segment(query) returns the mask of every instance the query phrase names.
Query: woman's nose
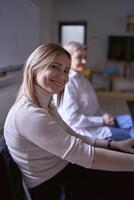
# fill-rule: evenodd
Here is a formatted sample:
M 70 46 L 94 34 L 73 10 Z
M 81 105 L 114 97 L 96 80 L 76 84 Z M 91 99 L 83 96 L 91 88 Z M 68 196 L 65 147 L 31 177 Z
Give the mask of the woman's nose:
M 82 60 L 83 65 L 84 64 L 86 64 L 86 59 L 84 57 Z
M 60 76 L 60 77 L 62 80 L 66 80 L 67 78 L 67 73 L 66 75 L 64 71 L 61 71 Z

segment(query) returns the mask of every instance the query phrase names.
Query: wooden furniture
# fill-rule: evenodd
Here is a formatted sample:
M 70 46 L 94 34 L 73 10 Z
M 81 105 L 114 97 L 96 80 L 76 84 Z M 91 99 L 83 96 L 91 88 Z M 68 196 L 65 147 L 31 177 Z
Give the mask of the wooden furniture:
M 128 107 L 126 101 L 129 100 L 134 100 L 134 93 L 132 92 L 118 92 L 113 91 L 109 92 L 105 91 L 96 91 L 96 92 L 100 105 L 104 111 L 112 114 L 113 115 L 124 114 L 129 113 Z

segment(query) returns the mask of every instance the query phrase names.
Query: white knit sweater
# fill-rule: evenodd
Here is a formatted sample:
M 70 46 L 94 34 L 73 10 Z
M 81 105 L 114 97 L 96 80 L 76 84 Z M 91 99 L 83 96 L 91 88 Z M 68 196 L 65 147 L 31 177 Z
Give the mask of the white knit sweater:
M 4 135 L 10 152 L 13 158 L 18 165 L 21 170 L 25 180 L 29 188 L 34 187 L 56 175 L 60 171 L 70 162 L 89 168 L 92 166 L 92 162 L 94 155 L 94 148 L 87 144 L 85 144 L 89 142 L 83 142 L 84 140 L 77 137 L 77 134 L 64 123 L 61 119 L 57 112 L 54 108 L 49 109 L 49 107 L 51 96 L 48 92 L 36 86 L 36 94 L 38 98 L 42 108 L 38 107 L 23 96 L 18 102 L 14 104 L 9 113 L 6 120 L 4 130 Z

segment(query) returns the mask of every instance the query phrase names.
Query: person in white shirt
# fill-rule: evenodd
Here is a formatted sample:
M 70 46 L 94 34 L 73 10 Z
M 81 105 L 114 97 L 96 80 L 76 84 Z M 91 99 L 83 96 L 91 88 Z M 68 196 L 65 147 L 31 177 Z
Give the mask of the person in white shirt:
M 130 129 L 132 125 L 130 116 L 125 116 L 125 121 L 124 119 L 125 124 L 123 123 L 121 127 L 115 127 L 115 120 L 113 116 L 105 112 L 100 108 L 97 97 L 93 88 L 89 80 L 83 76 L 82 72 L 86 64 L 86 47 L 82 43 L 71 41 L 63 47 L 71 54 L 72 61 L 71 62 L 71 69 L 69 75 L 69 80 L 65 87 L 64 92 L 61 98 L 62 100 L 59 105 L 57 101 L 56 95 L 54 95 L 54 100 L 56 105 L 59 113 L 63 119 L 72 129 L 80 134 L 100 138 L 106 138 L 111 137 L 115 140 L 121 140 L 125 139 L 130 138 Z M 115 118 L 119 120 L 119 116 Z M 127 128 L 124 127 L 128 124 Z
M 4 137 L 10 153 L 12 157 L 17 164 L 28 187 L 32 198 L 32 200 L 41 200 L 45 199 L 50 200 L 59 200 L 61 184 L 64 188 L 66 199 L 75 200 L 77 195 L 79 195 L 81 191 L 85 193 L 78 199 L 83 199 L 84 194 L 89 194 L 89 188 L 91 189 L 90 193 L 92 193 L 92 187 L 95 186 L 89 184 L 91 181 L 91 175 L 98 176 L 98 184 L 103 170 L 108 171 L 128 171 L 126 172 L 134 171 L 134 139 L 129 139 L 122 142 L 109 140 L 96 139 L 80 135 L 73 131 L 61 118 L 51 100 L 52 99 L 52 95 L 57 93 L 60 96 L 64 89 L 65 85 L 68 81 L 68 74 L 70 69 L 71 59 L 70 54 L 60 46 L 56 44 L 44 44 L 40 46 L 30 55 L 25 64 L 22 84 L 18 92 L 17 98 L 14 104 L 10 110 L 7 116 L 4 127 Z M 105 171 L 103 179 L 107 182 L 109 178 L 114 176 Z M 102 187 L 103 183 L 95 187 L 98 190 Z M 107 194 L 105 199 L 103 195 L 99 197 L 107 200 Z M 88 190 L 84 185 L 88 186 Z M 108 186 L 105 190 L 109 190 Z M 94 197 L 98 194 L 96 193 Z

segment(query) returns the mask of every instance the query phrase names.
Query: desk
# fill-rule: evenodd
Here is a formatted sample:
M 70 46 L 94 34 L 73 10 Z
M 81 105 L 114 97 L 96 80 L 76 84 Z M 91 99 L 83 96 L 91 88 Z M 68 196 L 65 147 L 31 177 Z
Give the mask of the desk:
M 121 92 L 113 91 L 109 92 L 105 91 L 96 91 L 96 92 L 100 105 L 104 111 L 109 113 L 113 115 L 124 114 L 129 113 L 129 112 L 126 102 L 128 100 L 133 100 L 134 102 L 134 93 L 132 92 Z

